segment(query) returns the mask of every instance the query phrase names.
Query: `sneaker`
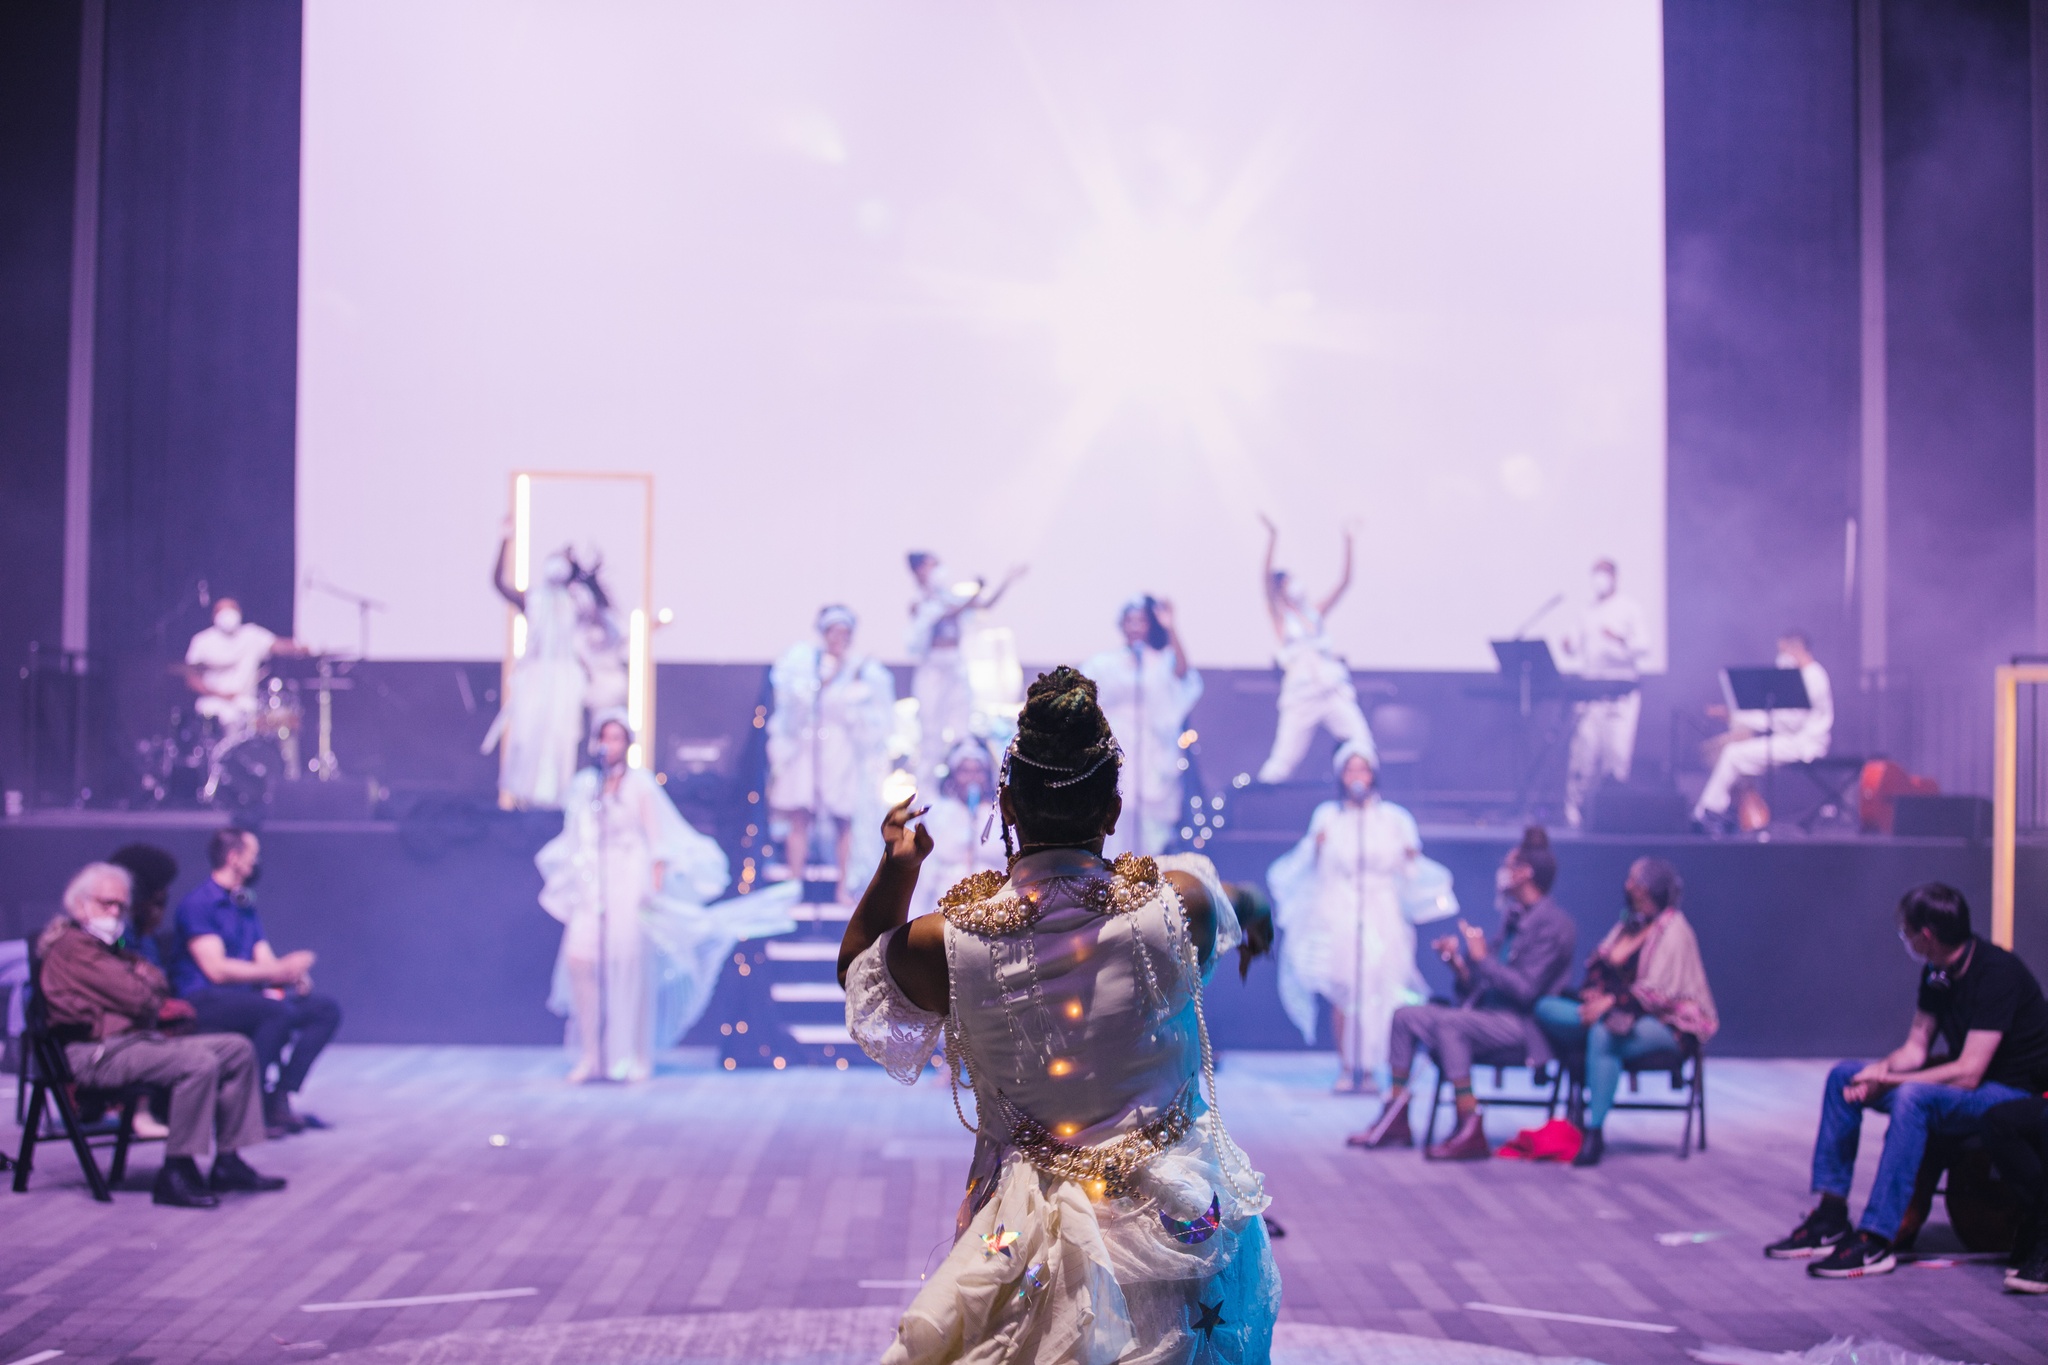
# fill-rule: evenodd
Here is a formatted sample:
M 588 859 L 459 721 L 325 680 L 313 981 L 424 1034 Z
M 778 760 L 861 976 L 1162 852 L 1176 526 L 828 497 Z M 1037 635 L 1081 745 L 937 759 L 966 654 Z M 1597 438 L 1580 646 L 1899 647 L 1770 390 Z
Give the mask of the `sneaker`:
M 2008 1291 L 2033 1294 L 2048 1294 L 2048 1241 L 2037 1241 L 2033 1250 L 2024 1262 L 2008 1270 L 2004 1278 L 2004 1288 Z
M 1808 1274 L 1819 1278 L 1850 1279 L 1886 1274 L 1896 1269 L 1897 1260 L 1889 1240 L 1871 1232 L 1859 1230 L 1844 1238 L 1829 1255 L 1808 1265 Z
M 1811 1211 L 1789 1236 L 1764 1247 L 1764 1255 L 1774 1259 L 1806 1259 L 1824 1255 L 1848 1235 L 1850 1227 L 1844 1206 L 1834 1201 L 1823 1201 Z

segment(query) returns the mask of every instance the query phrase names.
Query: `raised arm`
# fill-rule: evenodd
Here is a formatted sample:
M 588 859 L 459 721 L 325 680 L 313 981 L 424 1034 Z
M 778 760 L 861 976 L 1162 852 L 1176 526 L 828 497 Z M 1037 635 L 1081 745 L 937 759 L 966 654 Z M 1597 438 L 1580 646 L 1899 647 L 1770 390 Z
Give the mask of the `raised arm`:
M 510 577 L 510 561 L 511 540 L 507 537 L 502 539 L 494 570 L 493 583 L 496 590 L 506 601 L 517 609 L 523 611 L 525 606 L 524 593 L 513 586 Z
M 1153 610 L 1155 618 L 1168 635 L 1168 648 L 1172 654 L 1174 676 L 1178 679 L 1186 679 L 1190 665 L 1178 632 L 1173 607 L 1169 601 L 1155 600 Z
M 838 981 L 843 987 L 854 960 L 893 929 L 905 924 L 922 863 L 934 847 L 932 838 L 919 819 L 929 807 L 913 811 L 908 798 L 890 810 L 882 826 L 885 854 L 846 927 L 838 959 Z M 898 988 L 915 1006 L 936 1013 L 945 1012 L 950 999 L 943 939 L 943 917 L 930 914 L 911 924 L 907 932 L 892 937 L 886 965 Z
M 993 609 L 1011 586 L 1027 572 L 1028 565 L 1015 565 L 1008 570 L 999 584 L 992 590 L 985 589 L 975 597 L 969 605 L 982 610 Z
M 1339 580 L 1331 592 L 1319 607 L 1321 612 L 1326 618 L 1337 604 L 1350 585 L 1352 576 L 1354 551 L 1353 534 L 1348 528 L 1343 534 L 1343 547 L 1342 566 Z

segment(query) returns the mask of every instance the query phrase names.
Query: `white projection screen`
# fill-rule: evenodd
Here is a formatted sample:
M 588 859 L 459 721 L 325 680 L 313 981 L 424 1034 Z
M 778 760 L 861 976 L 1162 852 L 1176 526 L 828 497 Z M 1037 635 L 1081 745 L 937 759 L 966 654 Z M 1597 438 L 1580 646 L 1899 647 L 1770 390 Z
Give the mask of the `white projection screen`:
M 506 626 L 489 578 L 513 469 L 648 471 L 656 482 L 655 605 L 675 612 L 653 644 L 660 660 L 761 661 L 806 635 L 821 603 L 853 605 L 867 649 L 900 660 L 911 584 L 903 552 L 936 550 L 955 577 L 1031 566 L 995 616 L 1030 663 L 1074 660 L 1111 642 L 1117 604 L 1141 590 L 1172 598 L 1198 663 L 1261 667 L 1274 645 L 1260 594 L 1261 511 L 1281 526 L 1280 560 L 1320 596 L 1336 576 L 1340 529 L 1358 528 L 1358 571 L 1332 631 L 1358 668 L 1489 668 L 1488 647 L 1558 591 L 1583 601 L 1591 560 L 1611 555 L 1648 615 L 1661 669 L 1664 632 L 1664 297 L 1661 36 L 1656 0 L 1033 0 L 1008 4 L 904 0 L 308 0 L 305 11 L 298 518 L 299 575 L 380 600 L 370 654 L 387 659 L 497 658 Z M 305 590 L 295 628 L 313 643 L 353 647 L 356 611 L 332 593 Z

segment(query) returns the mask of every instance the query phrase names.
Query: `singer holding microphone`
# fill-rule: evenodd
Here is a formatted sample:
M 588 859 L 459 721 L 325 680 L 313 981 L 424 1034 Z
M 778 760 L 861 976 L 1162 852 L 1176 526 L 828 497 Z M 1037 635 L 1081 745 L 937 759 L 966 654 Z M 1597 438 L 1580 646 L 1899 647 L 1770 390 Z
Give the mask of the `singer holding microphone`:
M 1642 610 L 1635 600 L 1619 592 L 1615 561 L 1603 557 L 1592 566 L 1593 597 L 1576 630 L 1561 639 L 1562 651 L 1584 678 L 1636 682 L 1640 665 L 1648 656 Z M 1565 814 L 1570 827 L 1580 828 L 1590 796 L 1607 776 L 1623 782 L 1629 778 L 1641 706 L 1641 692 L 1632 688 L 1616 696 L 1579 702 L 1567 763 Z
M 1173 604 L 1147 594 L 1128 601 L 1118 616 L 1124 647 L 1102 651 L 1084 662 L 1084 674 L 1096 684 L 1099 703 L 1124 756 L 1118 784 L 1124 814 L 1105 845 L 1105 855 L 1112 858 L 1127 851 L 1146 856 L 1164 853 L 1183 818 L 1183 752 L 1178 741 L 1186 720 L 1204 690 L 1200 673 L 1192 668 L 1177 632 Z

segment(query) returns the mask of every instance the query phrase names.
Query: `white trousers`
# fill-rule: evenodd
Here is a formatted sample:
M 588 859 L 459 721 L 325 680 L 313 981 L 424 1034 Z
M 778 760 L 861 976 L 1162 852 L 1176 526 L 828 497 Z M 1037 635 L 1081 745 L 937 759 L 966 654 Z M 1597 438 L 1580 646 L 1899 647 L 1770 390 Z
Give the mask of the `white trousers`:
M 1355 692 L 1348 682 L 1342 686 L 1290 695 L 1284 688 L 1280 698 L 1276 734 L 1269 756 L 1257 773 L 1260 783 L 1285 782 L 1294 772 L 1307 752 L 1319 726 L 1330 731 L 1340 743 L 1356 740 L 1372 750 L 1373 742 L 1368 724 L 1357 702 Z
M 1566 821 L 1575 828 L 1581 825 L 1586 804 L 1603 779 L 1610 777 L 1625 783 L 1630 775 L 1641 706 L 1641 693 L 1633 691 L 1621 696 L 1580 703 L 1569 751 L 1565 800 Z
M 953 745 L 970 734 L 974 698 L 967 663 L 958 648 L 933 649 L 914 669 L 911 692 L 917 701 L 920 732 L 917 778 L 924 789 L 936 791 L 933 775 Z
M 1812 746 L 1795 735 L 1774 735 L 1730 741 L 1722 750 L 1694 811 L 1694 819 L 1709 814 L 1719 815 L 1726 812 L 1731 802 L 1733 786 L 1738 780 L 1763 775 L 1768 768 L 1812 761 L 1824 755 L 1812 752 Z

